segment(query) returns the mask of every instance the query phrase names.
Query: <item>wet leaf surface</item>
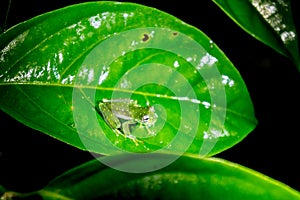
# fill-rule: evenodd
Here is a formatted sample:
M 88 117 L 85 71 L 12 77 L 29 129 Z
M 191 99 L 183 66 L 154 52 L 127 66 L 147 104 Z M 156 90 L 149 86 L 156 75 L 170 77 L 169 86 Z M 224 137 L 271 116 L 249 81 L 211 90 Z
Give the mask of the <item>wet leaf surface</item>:
M 1 109 L 22 123 L 78 148 L 106 155 L 127 151 L 142 152 L 175 152 L 179 154 L 185 152 L 206 156 L 215 154 L 229 148 L 243 139 L 256 125 L 252 103 L 245 85 L 239 73 L 220 49 L 201 31 L 164 12 L 137 4 L 108 2 L 91 2 L 71 6 L 41 15 L 11 28 L 0 36 L 0 88 L 2 96 L 0 103 Z M 154 126 L 149 127 L 155 134 L 148 134 L 145 127 L 137 123 L 130 126 L 131 137 L 125 138 L 123 134 L 118 134 L 103 118 L 98 108 L 99 100 L 128 98 L 136 101 L 140 107 L 153 106 L 158 117 Z M 139 117 L 133 117 L 132 113 L 125 113 L 136 121 Z M 138 145 L 133 141 L 132 137 L 137 137 Z M 122 132 L 122 127 L 117 130 Z

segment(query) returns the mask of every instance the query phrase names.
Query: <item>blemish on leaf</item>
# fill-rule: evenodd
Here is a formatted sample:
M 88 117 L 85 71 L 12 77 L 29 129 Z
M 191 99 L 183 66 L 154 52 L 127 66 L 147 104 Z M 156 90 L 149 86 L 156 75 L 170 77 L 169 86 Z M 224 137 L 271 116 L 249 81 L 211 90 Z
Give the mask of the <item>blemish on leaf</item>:
M 142 41 L 145 42 L 148 40 L 149 40 L 149 35 L 145 33 L 144 35 L 143 33 L 143 36 Z

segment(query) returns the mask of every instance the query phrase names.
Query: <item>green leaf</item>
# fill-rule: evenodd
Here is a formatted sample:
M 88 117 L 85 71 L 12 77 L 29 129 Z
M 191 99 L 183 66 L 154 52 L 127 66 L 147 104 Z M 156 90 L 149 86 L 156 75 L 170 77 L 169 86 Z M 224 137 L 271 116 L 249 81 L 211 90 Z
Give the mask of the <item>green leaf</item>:
M 122 155 L 99 158 L 77 167 L 63 174 L 52 181 L 44 189 L 32 194 L 39 195 L 48 200 L 59 199 L 208 199 L 212 200 L 217 199 L 238 199 L 283 200 L 281 199 L 297 200 L 300 198 L 300 194 L 296 191 L 288 186 L 260 173 L 237 164 L 222 159 L 214 158 L 204 158 L 202 159 L 191 156 L 183 156 L 170 165 L 166 167 L 153 172 L 143 173 L 129 173 L 117 170 L 121 168 L 130 166 L 134 168 L 146 164 L 155 169 L 157 163 L 173 155 L 158 154 L 154 157 L 141 160 L 141 156 L 126 156 Z M 104 160 L 108 161 L 114 168 L 101 164 Z
M 90 2 L 71 6 L 41 15 L 18 25 L 10 29 L 0 36 L 0 91 L 2 95 L 0 102 L 1 109 L 22 123 L 78 148 L 106 155 L 110 155 L 124 151 L 145 152 L 157 151 L 182 153 L 186 151 L 203 156 L 215 154 L 229 148 L 243 139 L 256 125 L 252 103 L 245 85 L 239 73 L 220 49 L 201 31 L 164 12 L 138 4 L 109 2 Z M 137 124 L 130 126 L 132 135 L 126 138 L 119 134 L 106 123 L 98 109 L 98 102 L 104 99 L 116 99 L 127 98 L 137 100 L 139 106 L 153 105 L 158 118 L 154 127 L 149 127 L 155 135 L 148 134 L 146 128 Z M 133 134 L 138 139 L 137 146 L 133 138 Z M 141 112 L 134 115 L 140 116 Z
M 241 1 L 229 0 L 213 0 L 230 18 L 248 33 L 265 44 L 269 46 L 278 52 L 290 58 L 298 68 L 300 71 L 300 58 L 297 35 L 295 26 L 293 20 L 291 9 L 291 5 L 289 0 L 285 1 L 269 0 L 245 0 Z

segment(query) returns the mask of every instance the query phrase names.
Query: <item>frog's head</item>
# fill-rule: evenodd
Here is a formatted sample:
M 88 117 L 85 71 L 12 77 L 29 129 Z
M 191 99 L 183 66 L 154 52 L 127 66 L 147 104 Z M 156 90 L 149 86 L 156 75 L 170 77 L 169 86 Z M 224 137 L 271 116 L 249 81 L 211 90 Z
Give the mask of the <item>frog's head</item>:
M 146 112 L 148 113 L 144 115 L 141 120 L 141 123 L 149 127 L 154 125 L 155 124 L 158 117 L 153 106 L 150 106 L 149 108 L 149 112 Z

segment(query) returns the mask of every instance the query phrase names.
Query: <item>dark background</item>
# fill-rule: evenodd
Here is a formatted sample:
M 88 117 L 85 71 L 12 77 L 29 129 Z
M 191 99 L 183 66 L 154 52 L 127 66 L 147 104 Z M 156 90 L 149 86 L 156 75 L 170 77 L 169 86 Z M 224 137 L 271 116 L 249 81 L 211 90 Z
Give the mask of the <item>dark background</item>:
M 299 95 L 300 87 L 300 74 L 292 62 L 253 38 L 242 30 L 213 3 L 209 0 L 201 0 L 200 3 L 194 0 L 172 1 L 153 0 L 149 1 L 131 1 L 154 7 L 169 13 L 201 30 L 211 38 L 224 52 L 240 72 L 247 86 L 251 96 L 259 123 L 255 129 L 240 143 L 216 156 L 235 162 L 255 170 L 282 182 L 300 191 L 300 168 L 299 155 L 300 151 L 298 138 L 300 133 L 299 127 L 300 99 Z M 24 191 L 39 189 L 52 179 L 67 170 L 75 166 L 93 158 L 90 154 L 77 149 L 27 127 L 19 123 L 1 111 L 0 116 L 0 184 L 9 190 Z M 69 5 L 84 1 L 67 0 L 63 1 L 53 0 L 12 0 L 7 21 L 7 28 L 40 14 Z M 0 0 L 1 27 L 4 25 L 5 13 L 8 6 L 8 0 Z M 295 23 L 299 25 L 299 16 L 296 16 L 295 6 L 296 0 L 292 4 Z

